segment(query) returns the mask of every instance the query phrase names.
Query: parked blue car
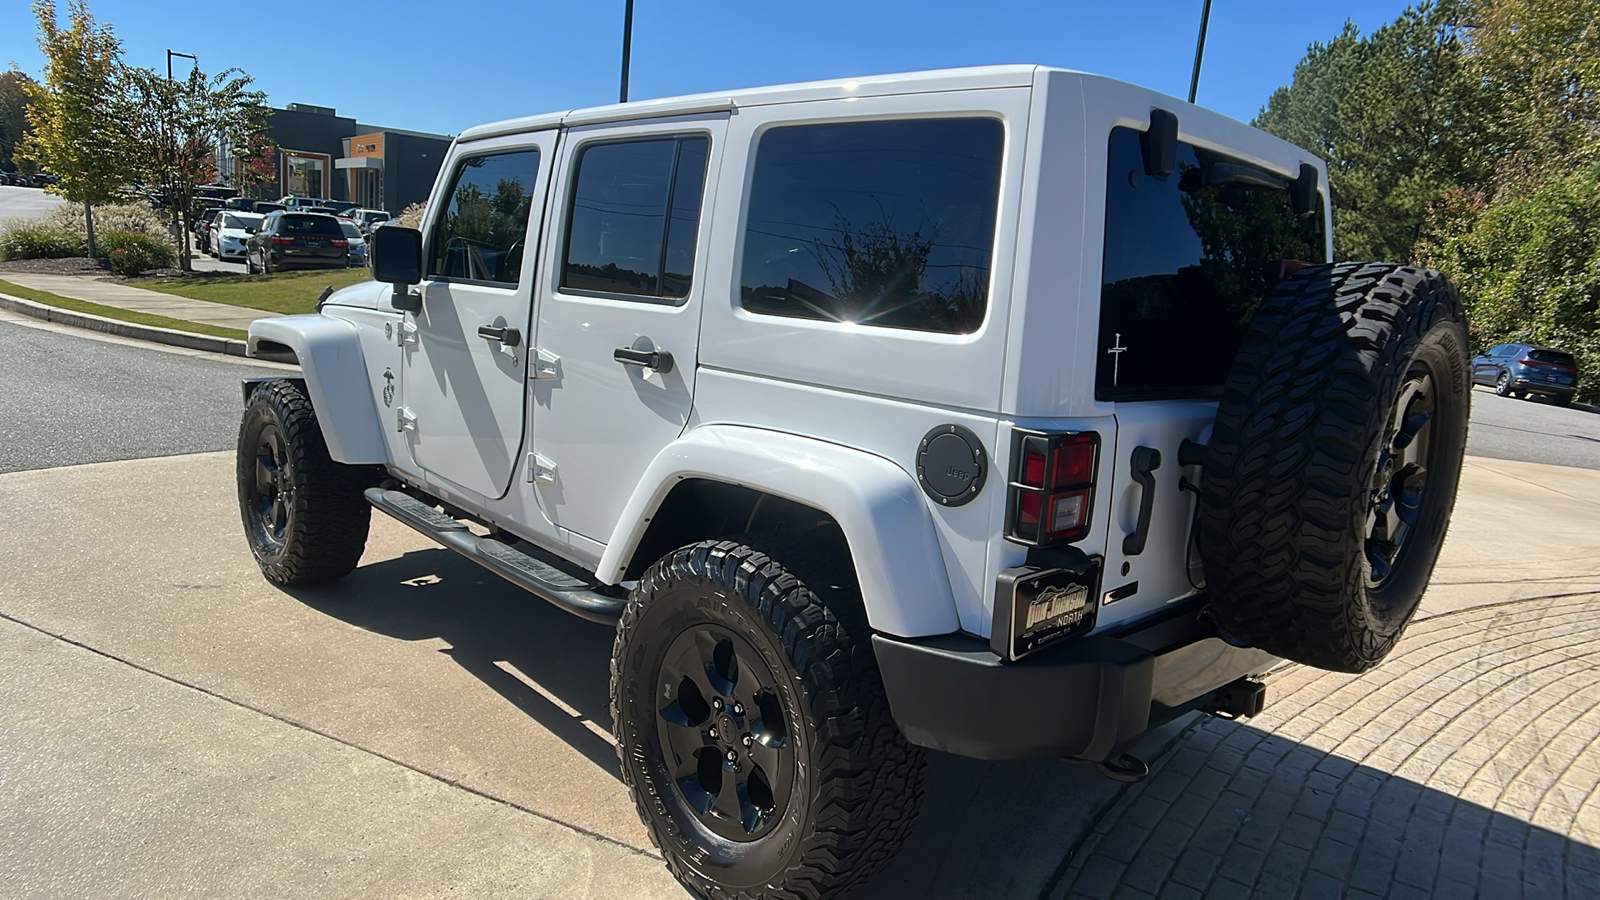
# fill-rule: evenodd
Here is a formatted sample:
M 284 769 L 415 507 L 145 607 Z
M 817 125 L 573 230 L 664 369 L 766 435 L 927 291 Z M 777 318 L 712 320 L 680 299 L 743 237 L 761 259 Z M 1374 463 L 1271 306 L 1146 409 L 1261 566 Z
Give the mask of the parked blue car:
M 1518 343 L 1509 343 L 1496 346 L 1473 359 L 1473 379 L 1476 384 L 1493 385 L 1497 395 L 1525 398 L 1538 395 L 1550 397 L 1563 404 L 1570 402 L 1576 390 L 1578 374 L 1574 358 L 1564 351 Z

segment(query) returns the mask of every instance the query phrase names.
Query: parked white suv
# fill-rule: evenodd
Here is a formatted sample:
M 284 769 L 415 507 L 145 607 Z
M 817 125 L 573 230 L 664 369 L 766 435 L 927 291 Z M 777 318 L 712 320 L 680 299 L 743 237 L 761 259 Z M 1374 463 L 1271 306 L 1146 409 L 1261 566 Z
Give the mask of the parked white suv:
M 1429 578 L 1453 503 L 1467 426 L 1467 337 L 1457 293 L 1437 272 L 1388 264 L 1332 264 L 1324 167 L 1311 153 L 1222 116 L 1134 86 L 1075 72 L 1019 65 L 812 83 L 554 113 L 471 128 L 454 142 L 419 231 L 390 225 L 373 233 L 374 282 L 333 293 L 316 314 L 258 320 L 249 331 L 251 354 L 294 354 L 304 377 L 247 383 L 239 449 L 239 497 L 250 545 L 270 581 L 291 584 L 338 578 L 358 564 L 374 506 L 554 604 L 617 627 L 610 688 L 621 773 L 673 873 L 703 896 L 819 896 L 849 887 L 879 867 L 910 830 L 922 790 L 924 746 L 986 759 L 1068 756 L 1136 777 L 1126 746 L 1150 727 L 1191 710 L 1250 716 L 1264 701 L 1259 675 L 1282 658 L 1353 672 L 1378 664 L 1409 620 Z

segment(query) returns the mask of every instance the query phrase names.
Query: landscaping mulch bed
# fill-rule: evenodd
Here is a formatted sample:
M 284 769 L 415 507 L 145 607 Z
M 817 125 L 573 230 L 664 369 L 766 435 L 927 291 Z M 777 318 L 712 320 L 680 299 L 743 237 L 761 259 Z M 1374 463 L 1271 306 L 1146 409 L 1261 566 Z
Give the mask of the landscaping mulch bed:
M 71 257 L 54 259 L 29 259 L 0 262 L 0 273 L 8 272 L 55 275 L 99 275 L 109 273 L 111 264 L 105 259 L 89 259 L 81 257 Z

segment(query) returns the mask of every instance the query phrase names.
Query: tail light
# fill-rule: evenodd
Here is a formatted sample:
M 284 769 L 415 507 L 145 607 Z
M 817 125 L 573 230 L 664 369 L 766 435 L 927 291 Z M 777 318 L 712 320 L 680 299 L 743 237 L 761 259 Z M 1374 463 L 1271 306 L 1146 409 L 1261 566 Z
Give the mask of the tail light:
M 274 246 L 289 246 L 294 243 L 294 239 L 290 237 L 280 236 L 275 235 L 270 238 L 270 243 Z
M 337 248 L 344 248 L 348 246 L 348 242 L 347 239 L 341 238 L 330 240 L 330 246 Z
M 1016 430 L 1013 439 L 1012 471 L 1008 492 L 1007 538 L 1034 547 L 1077 540 L 1088 534 L 1100 436 L 1093 432 L 1052 433 Z

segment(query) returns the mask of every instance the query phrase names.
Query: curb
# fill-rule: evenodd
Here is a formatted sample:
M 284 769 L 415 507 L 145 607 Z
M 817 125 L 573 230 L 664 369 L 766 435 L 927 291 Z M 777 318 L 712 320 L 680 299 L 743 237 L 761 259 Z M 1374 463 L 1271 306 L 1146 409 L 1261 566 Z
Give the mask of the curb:
M 0 308 L 47 321 L 125 337 L 201 351 L 219 353 L 243 358 L 247 356 L 247 344 L 243 341 L 127 322 L 95 315 L 67 310 L 0 293 Z

